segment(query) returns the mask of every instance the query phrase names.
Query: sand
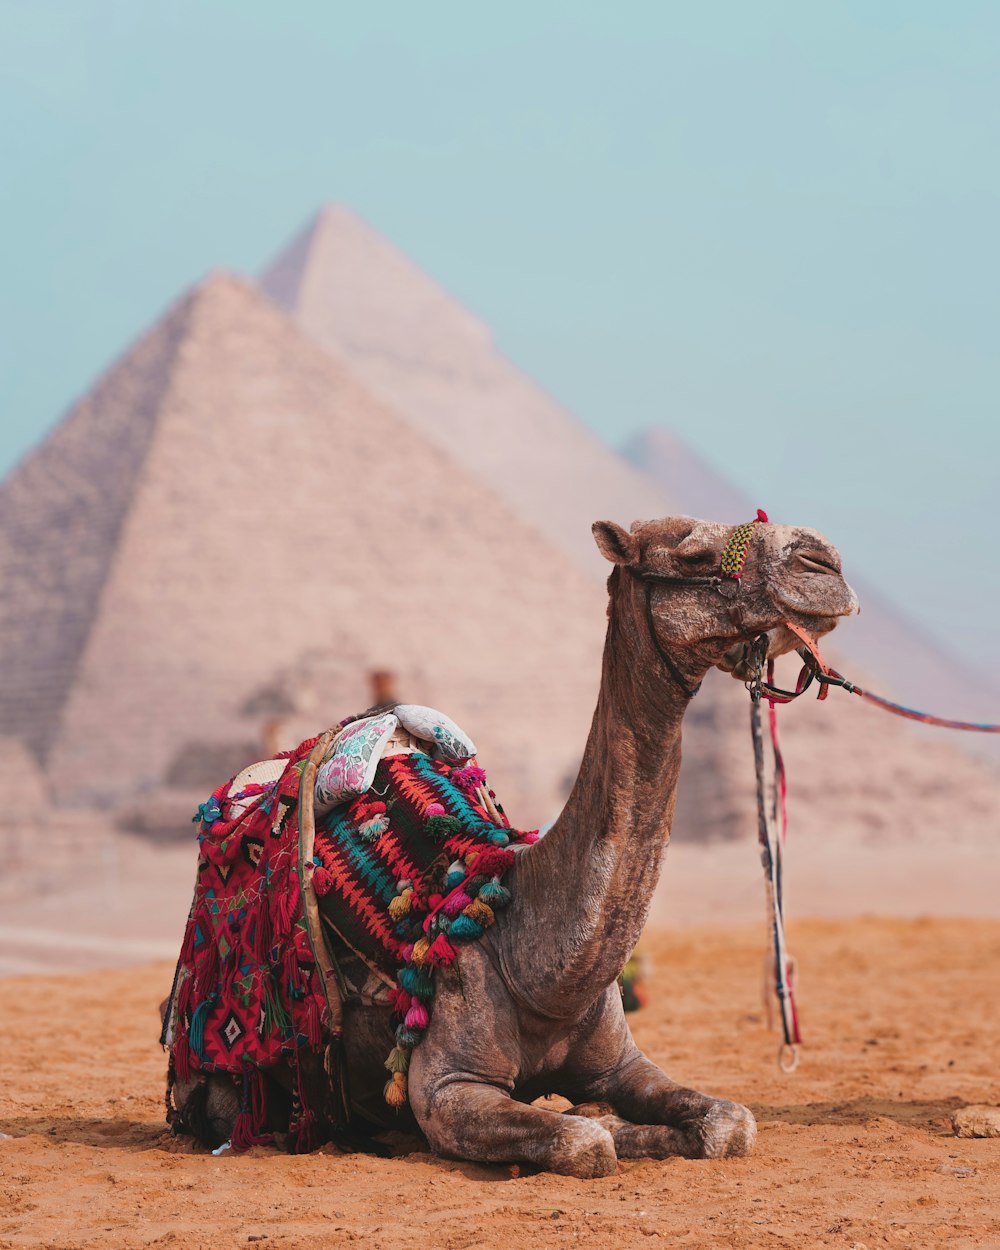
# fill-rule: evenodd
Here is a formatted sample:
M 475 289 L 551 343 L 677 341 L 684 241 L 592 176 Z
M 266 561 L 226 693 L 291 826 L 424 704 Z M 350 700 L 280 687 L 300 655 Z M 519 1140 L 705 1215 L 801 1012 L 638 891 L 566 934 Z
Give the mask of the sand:
M 760 992 L 763 959 L 761 926 L 662 928 L 648 934 L 651 1005 L 632 1018 L 639 1043 L 678 1080 L 746 1101 L 759 1119 L 759 1145 L 749 1160 L 624 1162 L 615 1177 L 585 1182 L 522 1169 L 439 1161 L 411 1139 L 399 1138 L 389 1160 L 332 1151 L 292 1158 L 268 1149 L 217 1158 L 167 1134 L 162 1120 L 163 1057 L 156 1043 L 156 1008 L 172 971 L 166 963 L 110 971 L 0 979 L 0 1131 L 11 1136 L 0 1141 L 0 1246 L 222 1248 L 256 1243 L 277 1250 L 338 1246 L 462 1248 L 514 1244 L 526 1247 L 730 1246 L 751 1247 L 1000 1246 L 1000 1140 L 956 1139 L 949 1118 L 961 1105 L 999 1102 L 1000 921 L 868 919 L 852 921 L 815 920 L 791 925 L 792 946 L 800 962 L 802 1020 L 808 1044 L 798 1073 L 783 1077 L 775 1067 L 776 1037 L 766 1027 Z

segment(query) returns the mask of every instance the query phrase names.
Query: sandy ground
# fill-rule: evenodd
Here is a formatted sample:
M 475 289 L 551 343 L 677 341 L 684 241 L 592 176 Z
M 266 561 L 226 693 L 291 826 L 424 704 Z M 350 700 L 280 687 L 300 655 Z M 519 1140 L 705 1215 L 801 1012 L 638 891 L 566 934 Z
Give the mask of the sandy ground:
M 639 1043 L 679 1080 L 748 1102 L 761 1127 L 757 1150 L 747 1161 L 623 1163 L 615 1177 L 585 1182 L 517 1169 L 440 1161 L 406 1138 L 390 1160 L 329 1151 L 294 1158 L 261 1148 L 247 1156 L 215 1158 L 166 1133 L 162 1116 L 163 1057 L 156 1043 L 156 1005 L 168 985 L 169 964 L 75 975 L 12 977 L 0 981 L 0 1131 L 11 1136 L 0 1142 L 0 1246 L 224 1248 L 256 1243 L 282 1250 L 348 1245 L 453 1250 L 487 1244 L 533 1247 L 727 1246 L 754 1247 L 1000 1247 L 1000 1140 L 958 1140 L 949 1131 L 950 1114 L 963 1104 L 1000 1102 L 1000 921 L 866 919 L 796 922 L 790 932 L 801 971 L 801 1012 L 808 1045 L 798 1073 L 783 1077 L 774 1064 L 776 1037 L 766 1029 L 760 994 L 763 953 L 762 926 L 662 928 L 649 935 L 651 1005 L 632 1019 Z

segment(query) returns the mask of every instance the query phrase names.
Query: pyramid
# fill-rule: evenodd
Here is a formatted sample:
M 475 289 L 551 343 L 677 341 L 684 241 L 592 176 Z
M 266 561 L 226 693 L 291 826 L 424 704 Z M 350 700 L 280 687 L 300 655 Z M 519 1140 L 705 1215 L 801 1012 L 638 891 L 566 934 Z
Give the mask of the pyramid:
M 500 355 L 484 325 L 395 248 L 343 206 L 324 208 L 262 275 L 261 285 L 323 348 L 341 357 L 410 424 L 488 482 L 525 521 L 537 527 L 586 571 L 604 577 L 608 567 L 594 556 L 588 532 L 593 519 L 604 516 L 621 521 L 682 513 L 736 521 L 752 515 L 759 502 L 746 499 L 665 431 L 621 456 L 602 444 Z M 790 726 L 786 754 L 808 776 L 793 778 L 792 810 L 801 826 L 818 834 L 845 827 L 865 833 L 929 831 L 942 820 L 955 836 L 974 835 L 983 825 L 983 803 L 1000 797 L 996 773 L 946 743 L 842 696 L 841 702 L 788 709 L 781 721 Z M 748 835 L 755 832 L 752 762 L 748 743 L 746 693 L 733 679 L 712 673 L 687 715 L 675 837 L 696 839 Z M 865 589 L 863 615 L 835 635 L 843 654 L 854 657 L 859 620 L 877 620 L 876 640 L 859 650 L 864 662 L 852 669 L 860 679 L 889 667 L 897 653 L 941 678 L 941 686 L 922 686 L 930 698 L 949 693 L 948 706 L 970 707 L 960 673 L 877 595 Z M 958 778 L 967 801 L 951 802 Z
M 590 524 L 601 516 L 621 521 L 662 516 L 672 512 L 661 490 L 608 449 L 597 437 L 502 357 L 493 344 L 490 331 L 395 248 L 345 207 L 332 204 L 321 211 L 261 278 L 261 287 L 320 344 L 346 359 L 359 377 L 426 437 L 490 485 L 526 523 L 542 531 L 586 570 L 603 578 L 607 571 L 591 539 Z
M 217 274 L 203 283 L 134 346 L 0 490 L 2 607 L 0 642 L 14 679 L 0 685 L 0 731 L 29 743 L 60 802 L 113 805 L 159 786 L 186 743 L 246 739 L 245 707 L 267 682 L 317 651 L 326 654 L 326 704 L 315 709 L 314 731 L 369 702 L 357 657 L 409 678 L 400 695 L 439 704 L 475 735 L 499 792 L 523 824 L 550 817 L 581 755 L 597 689 L 604 622 L 604 591 L 460 467 L 377 401 L 344 364 L 315 346 L 254 286 Z

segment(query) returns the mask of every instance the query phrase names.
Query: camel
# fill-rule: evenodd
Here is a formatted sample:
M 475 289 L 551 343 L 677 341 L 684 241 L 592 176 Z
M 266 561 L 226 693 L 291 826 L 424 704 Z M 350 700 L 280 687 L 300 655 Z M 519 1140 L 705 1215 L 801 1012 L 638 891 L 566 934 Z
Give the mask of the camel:
M 686 708 L 712 666 L 745 679 L 749 643 L 766 633 L 769 657 L 789 652 L 801 642 L 784 624 L 791 621 L 817 638 L 859 607 L 843 577 L 838 551 L 815 530 L 768 523 L 742 527 L 744 564 L 728 579 L 718 576 L 735 527 L 683 517 L 633 523 L 630 532 L 608 520 L 592 526 L 597 546 L 614 567 L 609 578 L 608 624 L 599 696 L 578 778 L 560 815 L 544 838 L 518 851 L 508 877 L 514 899 L 501 921 L 463 948 L 455 964 L 440 970 L 432 1020 L 409 1065 L 409 1106 L 395 1112 L 383 1102 L 384 1057 L 394 1038 L 391 1008 L 376 994 L 352 991 L 345 1002 L 343 1043 L 353 1118 L 375 1131 L 404 1128 L 419 1134 L 442 1157 L 483 1162 L 520 1163 L 583 1179 L 610 1175 L 620 1159 L 743 1156 L 753 1150 L 756 1121 L 745 1105 L 678 1086 L 636 1047 L 626 1020 L 617 980 L 644 927 L 670 833 L 681 761 L 681 727 Z M 212 1144 L 230 1136 L 239 1104 L 231 1081 L 209 1077 L 201 1135 Z M 563 1094 L 574 1106 L 564 1114 L 535 1103 L 541 1095 Z M 348 984 L 364 981 L 346 949 L 336 951 Z M 177 1087 L 178 1107 L 192 1091 Z

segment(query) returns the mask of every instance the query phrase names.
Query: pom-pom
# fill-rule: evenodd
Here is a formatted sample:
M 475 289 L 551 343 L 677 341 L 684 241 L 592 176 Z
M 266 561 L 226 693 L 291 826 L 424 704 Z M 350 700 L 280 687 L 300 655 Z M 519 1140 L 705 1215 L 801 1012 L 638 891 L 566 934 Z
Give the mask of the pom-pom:
M 408 1029 L 403 1023 L 396 1027 L 395 1036 L 396 1044 L 400 1047 L 404 1049 L 410 1050 L 418 1044 L 421 1039 L 421 1033 Z
M 429 1014 L 426 1008 L 418 999 L 414 999 L 404 1019 L 404 1023 L 408 1029 L 419 1031 L 425 1030 L 429 1022 Z
M 463 891 L 459 890 L 448 898 L 444 904 L 443 909 L 444 913 L 450 918 L 454 918 L 466 908 L 472 901 L 471 897 Z
M 507 846 L 510 840 L 509 835 L 503 829 L 495 828 L 488 834 L 488 841 L 495 846 L 503 847 Z
M 517 841 L 523 845 L 533 845 L 539 841 L 542 835 L 538 830 L 520 832 L 517 836 Z
M 442 804 L 438 802 L 433 802 L 428 804 L 425 810 L 425 817 L 442 816 L 446 814 L 446 810 Z
M 408 961 L 419 967 L 425 964 L 431 944 L 426 937 L 422 937 L 413 944 L 411 953 Z
M 463 913 L 456 918 L 452 923 L 449 936 L 454 940 L 463 941 L 473 941 L 483 936 L 484 930 L 482 925 Z
M 403 892 L 392 899 L 389 903 L 388 908 L 389 914 L 393 921 L 399 921 L 409 914 L 413 895 L 412 889 Z
M 410 1059 L 410 1052 L 400 1047 L 396 1046 L 391 1051 L 384 1064 L 386 1070 L 392 1073 L 401 1073 L 405 1074 L 408 1070 Z
M 484 929 L 490 927 L 494 922 L 495 918 L 493 910 L 485 903 L 478 898 L 470 902 L 463 912 L 464 915 L 482 925 Z
M 510 891 L 502 885 L 498 877 L 494 876 L 481 887 L 478 893 L 478 898 L 494 910 L 501 909 L 509 905 L 511 898 Z
M 321 865 L 314 868 L 312 876 L 312 884 L 316 894 L 320 896 L 327 894 L 332 887 L 333 881 L 327 869 Z
M 399 970 L 397 977 L 399 983 L 406 991 L 412 995 L 425 1000 L 431 998 L 434 993 L 434 983 L 432 977 L 426 973 L 410 967 L 404 967 Z
M 757 520 L 761 522 L 768 523 L 768 516 L 766 512 L 761 509 L 757 509 Z
M 396 884 L 397 893 L 401 893 L 406 890 L 412 888 L 412 882 L 408 879 L 399 879 Z
M 407 1085 L 405 1073 L 395 1072 L 384 1088 L 384 1098 L 387 1104 L 397 1109 L 407 1104 Z
M 426 955 L 426 963 L 433 967 L 442 967 L 451 964 L 457 955 L 456 949 L 444 934 L 439 934 L 429 946 Z
M 382 814 L 374 816 L 360 825 L 358 833 L 369 842 L 375 842 L 389 827 L 389 817 Z
M 469 764 L 453 769 L 450 775 L 450 780 L 467 794 L 486 784 L 487 776 L 483 769 L 473 764 Z
M 427 836 L 437 841 L 442 841 L 461 833 L 463 829 L 462 822 L 453 816 L 441 815 L 432 815 L 426 821 L 424 829 Z
M 489 846 L 484 848 L 479 852 L 474 864 L 475 872 L 491 876 L 499 876 L 509 868 L 514 862 L 514 852 L 507 847 Z

